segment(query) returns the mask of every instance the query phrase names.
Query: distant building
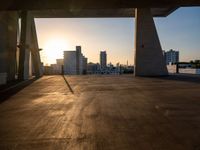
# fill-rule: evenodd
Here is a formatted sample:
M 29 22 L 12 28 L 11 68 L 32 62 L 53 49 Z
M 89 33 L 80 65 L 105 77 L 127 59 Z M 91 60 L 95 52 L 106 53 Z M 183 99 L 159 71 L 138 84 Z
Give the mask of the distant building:
M 76 74 L 79 74 L 77 75 L 81 74 L 82 66 L 82 58 L 83 56 L 81 52 L 81 46 L 76 46 L 76 59 L 75 57 L 76 61 Z
M 87 63 L 88 59 L 87 58 L 83 56 L 83 61 L 82 59 L 83 63 L 83 74 L 87 74 Z
M 55 64 L 51 64 L 52 72 L 52 74 L 58 75 L 62 74 L 62 65 Z
M 179 51 L 177 51 L 170 49 L 172 50 L 166 51 L 164 51 L 164 56 L 166 64 L 167 65 L 171 64 L 175 64 L 175 63 L 179 62 Z
M 100 64 L 98 63 L 93 63 L 91 62 L 87 64 L 87 74 L 99 74 L 100 72 Z
M 81 52 L 81 46 L 76 46 L 76 51 L 64 51 L 64 74 L 75 75 L 85 74 L 87 72 L 86 67 L 87 69 L 87 59 Z
M 43 70 L 44 74 L 47 75 L 58 75 L 63 74 L 63 70 L 62 72 L 63 68 L 63 59 L 56 59 L 56 64 L 51 64 L 50 66 L 46 65 L 44 66 L 42 62 Z
M 120 65 L 120 63 L 117 63 L 115 67 L 112 63 L 109 63 L 106 69 L 104 70 L 101 69 L 100 64 L 96 63 L 93 63 L 91 62 L 87 64 L 87 74 L 116 74 L 114 75 L 121 74 L 133 74 L 134 68 L 134 66 L 128 65 L 130 66 L 124 65 Z
M 75 74 L 73 75 L 77 74 L 77 68 L 76 63 L 77 65 L 76 58 L 76 51 L 64 51 L 64 74 L 71 74 L 71 75 Z
M 53 75 L 53 70 L 52 66 L 44 66 L 44 75 Z
M 63 74 L 63 70 L 64 60 L 62 59 L 56 59 L 56 64 L 53 65 L 53 69 L 55 72 L 55 74 Z
M 64 66 L 64 59 L 56 59 L 57 64 L 62 66 L 63 64 Z
M 106 51 L 101 51 L 100 54 L 100 64 L 101 70 L 105 70 L 107 67 L 107 56 Z

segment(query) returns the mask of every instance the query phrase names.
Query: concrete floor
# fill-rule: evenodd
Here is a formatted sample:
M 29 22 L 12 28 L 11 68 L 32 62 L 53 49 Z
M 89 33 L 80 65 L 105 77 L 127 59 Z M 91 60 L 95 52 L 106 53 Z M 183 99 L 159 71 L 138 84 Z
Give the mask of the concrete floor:
M 130 149 L 137 150 L 200 150 L 200 78 L 191 79 L 179 77 L 149 78 L 135 78 L 130 75 L 116 76 L 76 76 L 66 77 L 69 85 L 67 85 L 62 76 L 45 76 L 24 89 L 6 101 L 0 104 L 0 150 L 39 150 L 83 150 L 81 149 L 90 150 L 102 149 L 109 150 L 126 150 Z M 71 92 L 68 86 L 71 86 Z

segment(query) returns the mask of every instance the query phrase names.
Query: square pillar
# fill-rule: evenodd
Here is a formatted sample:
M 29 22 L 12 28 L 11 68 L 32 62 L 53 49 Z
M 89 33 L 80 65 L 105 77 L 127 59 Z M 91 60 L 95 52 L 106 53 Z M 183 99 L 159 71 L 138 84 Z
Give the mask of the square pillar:
M 151 13 L 151 9 L 149 8 L 138 8 L 136 9 L 135 10 L 135 70 L 134 72 L 135 76 L 161 76 L 168 75 L 168 73 L 163 54 L 158 35 L 156 29 L 152 14 Z
M 32 69 L 32 65 L 29 64 L 32 63 L 33 63 L 34 72 L 36 77 L 38 77 L 42 76 L 42 66 L 40 58 L 39 49 L 38 43 L 36 30 L 35 26 L 34 17 L 28 11 L 25 11 L 21 12 L 21 30 L 20 45 L 20 49 L 19 68 L 19 79 L 21 80 L 25 80 L 29 79 L 30 73 Z M 31 57 L 30 59 L 30 55 L 31 53 Z
M 18 75 L 19 80 L 25 80 L 29 79 L 29 63 L 30 55 L 30 51 L 29 46 L 30 48 L 31 29 L 31 17 L 29 12 L 25 11 L 21 12 L 21 31 L 20 42 L 20 46 L 19 63 L 19 77 Z
M 31 31 L 31 52 L 32 60 L 34 71 L 34 73 L 37 78 L 41 77 L 43 73 L 42 72 L 42 66 L 40 57 L 39 48 L 37 37 L 37 34 L 35 24 L 34 18 L 32 18 Z

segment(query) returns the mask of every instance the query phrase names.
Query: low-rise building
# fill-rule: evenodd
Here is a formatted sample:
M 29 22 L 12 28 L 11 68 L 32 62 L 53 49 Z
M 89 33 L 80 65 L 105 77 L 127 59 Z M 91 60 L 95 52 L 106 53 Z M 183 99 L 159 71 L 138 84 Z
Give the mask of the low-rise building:
M 54 73 L 53 74 L 53 70 L 52 66 L 44 66 L 44 75 L 53 75 Z
M 176 51 L 171 49 L 168 51 L 163 51 L 166 64 L 167 65 L 171 64 L 175 64 L 179 62 L 179 51 Z
M 87 64 L 87 74 L 99 74 L 100 72 L 100 64 L 98 63 L 93 63 L 91 62 Z

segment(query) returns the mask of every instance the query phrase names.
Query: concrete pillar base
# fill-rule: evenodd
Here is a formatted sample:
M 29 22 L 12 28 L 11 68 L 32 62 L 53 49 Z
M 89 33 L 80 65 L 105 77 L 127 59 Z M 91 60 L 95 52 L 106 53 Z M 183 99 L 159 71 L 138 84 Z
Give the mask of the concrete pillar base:
M 134 72 L 135 76 L 163 76 L 168 75 L 167 67 L 166 67 L 162 50 L 159 39 L 151 12 L 150 8 L 137 8 L 135 11 L 135 20 L 136 24 L 135 31 L 135 70 Z

